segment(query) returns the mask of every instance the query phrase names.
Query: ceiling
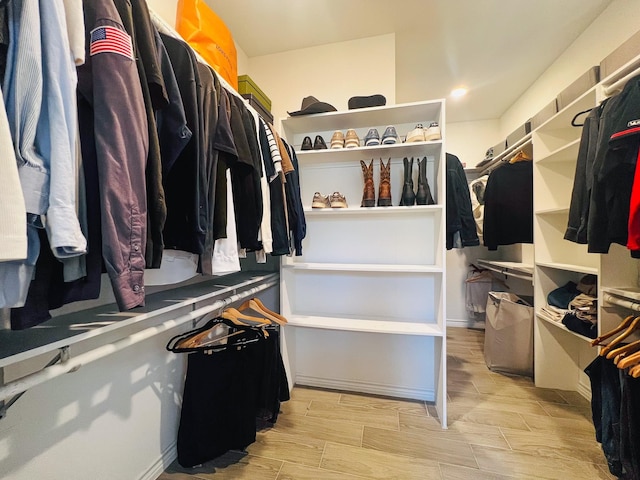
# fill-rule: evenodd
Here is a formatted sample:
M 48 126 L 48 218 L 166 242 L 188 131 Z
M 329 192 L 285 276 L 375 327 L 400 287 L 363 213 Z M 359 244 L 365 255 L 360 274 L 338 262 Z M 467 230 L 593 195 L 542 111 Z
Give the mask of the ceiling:
M 207 4 L 221 17 L 232 33 L 236 42 L 249 58 L 257 56 L 392 33 L 396 33 L 396 103 L 447 97 L 452 88 L 462 85 L 469 87 L 469 94 L 462 99 L 448 102 L 447 109 L 448 122 L 499 118 L 613 0 L 274 0 L 206 0 Z

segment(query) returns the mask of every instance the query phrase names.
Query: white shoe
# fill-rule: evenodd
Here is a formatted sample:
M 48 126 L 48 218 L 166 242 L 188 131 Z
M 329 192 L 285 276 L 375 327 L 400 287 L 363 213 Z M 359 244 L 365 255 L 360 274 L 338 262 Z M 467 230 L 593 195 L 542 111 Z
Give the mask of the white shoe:
M 428 128 L 426 129 L 425 134 L 425 141 L 434 141 L 441 140 L 441 131 L 438 123 L 436 122 L 431 122 Z
M 415 128 L 406 135 L 405 143 L 417 142 L 421 142 L 425 141 L 425 131 L 422 124 L 417 124 Z

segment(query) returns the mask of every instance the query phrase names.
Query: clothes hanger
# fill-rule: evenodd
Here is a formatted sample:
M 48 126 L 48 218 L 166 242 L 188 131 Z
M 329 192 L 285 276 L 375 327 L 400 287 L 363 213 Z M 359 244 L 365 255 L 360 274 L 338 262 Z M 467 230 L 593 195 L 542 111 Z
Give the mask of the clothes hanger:
M 509 161 L 510 164 L 512 164 L 524 161 L 530 161 L 533 159 L 523 150 L 519 150 Z
M 630 369 L 628 373 L 634 378 L 639 378 L 640 376 L 640 365 L 635 365 Z
M 610 351 L 618 344 L 633 333 L 640 325 L 640 317 L 635 317 L 631 322 L 629 326 L 618 336 L 614 339 L 607 345 L 600 350 L 600 356 L 606 356 L 608 353 Z M 621 360 L 619 364 L 620 365 L 626 360 L 631 357 Z M 620 366 L 619 368 L 625 368 Z
M 591 346 L 596 346 L 601 344 L 605 340 L 627 328 L 631 324 L 635 317 L 632 314 L 623 320 L 617 327 L 610 331 L 600 336 L 595 339 L 591 340 Z
M 625 369 L 629 367 L 635 367 L 640 365 L 640 352 L 636 352 L 632 354 L 621 359 L 617 365 L 619 369 Z
M 615 349 L 608 352 L 606 356 L 607 359 L 614 359 L 614 364 L 617 365 L 620 360 L 625 357 L 640 350 L 640 339 L 631 343 L 621 347 Z
M 244 314 L 239 311 L 235 308 L 230 307 L 223 310 L 219 317 L 230 320 L 235 323 L 235 322 L 239 322 L 246 326 L 256 327 L 268 325 L 272 324 L 271 321 L 265 318 L 252 316 Z
M 267 319 L 280 325 L 283 325 L 287 323 L 286 318 L 277 313 L 272 311 L 265 306 L 258 298 L 252 298 L 247 300 L 237 308 L 240 312 L 250 309 L 265 316 Z
M 582 115 L 587 114 L 593 110 L 593 108 L 591 108 L 586 110 L 576 113 L 578 114 L 575 114 L 571 122 L 571 125 L 575 127 L 580 127 L 584 126 L 584 123 L 576 123 L 576 120 Z

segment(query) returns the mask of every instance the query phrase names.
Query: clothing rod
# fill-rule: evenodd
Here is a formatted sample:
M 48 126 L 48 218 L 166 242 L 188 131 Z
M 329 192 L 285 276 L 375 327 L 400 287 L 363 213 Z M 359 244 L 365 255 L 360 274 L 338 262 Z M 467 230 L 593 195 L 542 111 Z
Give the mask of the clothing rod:
M 478 262 L 478 265 L 482 268 L 496 272 L 507 276 L 511 276 L 517 278 L 528 281 L 532 281 L 532 275 L 528 275 L 510 271 L 508 267 L 500 267 L 496 266 L 483 262 Z
M 640 311 L 640 303 L 631 300 L 627 300 L 619 298 L 605 292 L 604 297 L 604 301 L 608 303 L 623 307 L 635 311 Z
M 128 337 L 88 351 L 61 363 L 53 365 L 8 383 L 0 387 L 0 401 L 7 399 L 54 378 L 77 370 L 83 366 L 136 344 L 215 311 L 219 311 L 233 303 L 252 296 L 259 292 L 278 284 L 278 280 L 272 280 L 265 283 L 214 302 L 209 305 L 199 308 L 177 318 L 166 321 L 159 325 L 147 328 Z

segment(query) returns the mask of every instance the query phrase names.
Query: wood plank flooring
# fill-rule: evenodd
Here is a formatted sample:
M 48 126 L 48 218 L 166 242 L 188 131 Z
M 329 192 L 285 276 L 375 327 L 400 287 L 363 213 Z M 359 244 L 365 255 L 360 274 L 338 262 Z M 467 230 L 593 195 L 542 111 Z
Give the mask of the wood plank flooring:
M 588 402 L 575 392 L 536 388 L 529 378 L 503 375 L 488 370 L 483 359 L 483 331 L 453 328 L 448 330 L 448 364 L 449 430 L 442 430 L 431 406 L 419 401 L 402 400 L 300 387 L 294 388 L 291 401 L 284 403 L 276 426 L 258 433 L 257 441 L 244 452 L 231 452 L 200 467 L 185 469 L 174 462 L 157 480 L 349 480 L 375 479 L 422 480 L 479 480 L 546 479 L 569 480 L 614 479 L 608 472 L 600 446 L 596 443 Z

